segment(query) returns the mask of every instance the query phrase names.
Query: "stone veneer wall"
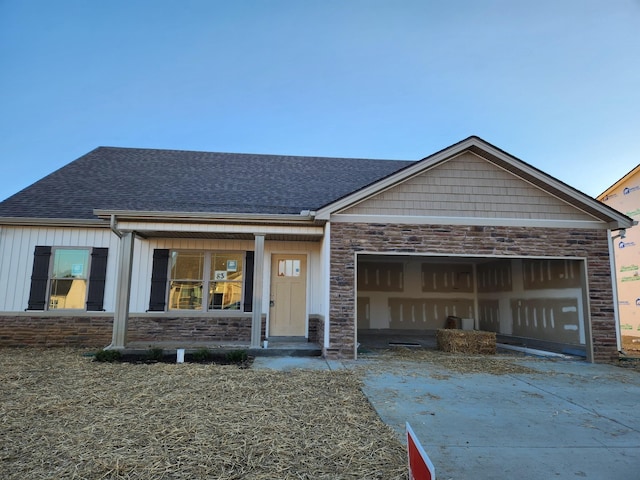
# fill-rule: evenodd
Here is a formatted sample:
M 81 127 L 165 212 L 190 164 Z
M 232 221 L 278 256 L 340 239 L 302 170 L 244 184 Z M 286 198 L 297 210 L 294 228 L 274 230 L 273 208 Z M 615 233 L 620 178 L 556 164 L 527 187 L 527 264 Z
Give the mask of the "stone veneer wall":
M 426 225 L 412 225 L 348 223 L 331 223 L 330 320 L 330 347 L 323 350 L 326 357 L 333 358 L 353 358 L 356 322 L 355 315 L 355 252 L 384 253 L 388 252 L 486 256 L 492 255 L 525 257 L 530 256 L 578 257 L 587 258 L 588 283 L 594 362 L 609 362 L 618 358 L 607 232 L 603 230 L 510 227 Z
M 324 321 L 322 316 L 314 315 L 309 315 L 308 342 L 315 343 L 321 345 L 324 339 Z
M 36 315 L 6 315 L 0 316 L 0 347 L 20 347 L 24 346 L 41 347 L 104 347 L 111 343 L 113 318 L 111 315 L 84 316 Z
M 0 316 L 0 347 L 105 347 L 111 343 L 113 319 L 111 313 L 99 316 L 23 315 L 8 315 Z M 127 342 L 179 341 L 224 342 L 251 342 L 251 316 L 217 317 L 181 317 L 137 316 L 133 314 L 129 319 L 127 334 Z M 266 321 L 263 315 L 261 339 L 265 338 Z
M 98 316 L 81 316 L 15 315 L 7 314 L 0 317 L 0 347 L 22 347 L 27 346 L 50 347 L 105 347 L 111 343 L 113 319 L 111 313 Z M 129 320 L 127 332 L 127 342 L 182 341 L 217 342 L 251 342 L 251 315 L 227 317 L 204 317 L 137 316 L 133 313 Z M 321 345 L 324 337 L 324 319 L 320 316 L 311 315 L 309 319 L 309 341 Z M 262 324 L 261 341 L 266 339 L 266 316 L 263 315 Z
M 130 316 L 127 331 L 127 342 L 179 341 L 214 342 L 250 342 L 252 320 L 251 313 L 241 316 L 217 317 L 199 316 L 195 317 L 149 316 Z M 262 325 L 261 340 L 265 339 L 265 317 L 263 316 Z

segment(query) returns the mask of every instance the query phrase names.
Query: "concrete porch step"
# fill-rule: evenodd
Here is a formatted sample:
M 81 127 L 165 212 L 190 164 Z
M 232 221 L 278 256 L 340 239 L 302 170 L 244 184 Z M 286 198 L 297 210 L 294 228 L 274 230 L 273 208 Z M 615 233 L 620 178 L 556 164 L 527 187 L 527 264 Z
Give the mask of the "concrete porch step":
M 268 348 L 249 349 L 248 352 L 250 356 L 280 356 L 303 357 L 318 357 L 322 355 L 322 350 L 319 345 L 312 343 L 279 343 L 273 344 L 269 342 Z

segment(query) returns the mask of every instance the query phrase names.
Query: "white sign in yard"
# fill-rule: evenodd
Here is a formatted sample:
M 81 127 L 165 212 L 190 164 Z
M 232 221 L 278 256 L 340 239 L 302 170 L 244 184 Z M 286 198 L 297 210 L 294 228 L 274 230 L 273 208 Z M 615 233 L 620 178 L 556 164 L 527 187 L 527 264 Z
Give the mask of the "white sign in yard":
M 409 480 L 435 480 L 436 478 L 434 466 L 415 435 L 408 422 L 406 422 L 407 442 L 409 473 Z

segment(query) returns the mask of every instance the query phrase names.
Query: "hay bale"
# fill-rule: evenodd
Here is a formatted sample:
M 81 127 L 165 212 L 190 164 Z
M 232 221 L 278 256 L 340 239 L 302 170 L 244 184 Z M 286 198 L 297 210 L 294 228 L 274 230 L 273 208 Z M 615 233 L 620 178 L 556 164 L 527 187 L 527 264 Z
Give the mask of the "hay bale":
M 436 334 L 438 350 L 453 353 L 476 354 L 496 354 L 496 333 L 484 331 L 469 331 L 457 329 L 438 329 Z

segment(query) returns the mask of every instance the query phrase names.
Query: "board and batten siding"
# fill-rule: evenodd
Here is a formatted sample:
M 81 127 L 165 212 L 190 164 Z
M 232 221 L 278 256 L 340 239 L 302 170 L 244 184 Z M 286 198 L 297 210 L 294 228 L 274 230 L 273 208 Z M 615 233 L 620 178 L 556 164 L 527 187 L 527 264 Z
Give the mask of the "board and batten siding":
M 142 313 L 147 311 L 149 307 L 149 297 L 151 286 L 151 276 L 153 261 L 153 253 L 154 249 L 185 250 L 234 251 L 253 251 L 255 246 L 254 241 L 246 240 L 214 240 L 179 238 L 151 239 L 145 240 L 137 238 L 135 241 L 130 306 L 130 312 L 135 313 Z M 318 294 L 321 283 L 320 274 L 320 243 L 311 242 L 265 241 L 264 283 L 263 310 L 268 310 L 271 261 L 271 253 L 295 253 L 308 254 L 309 282 L 308 286 L 309 298 L 309 312 L 313 314 L 320 311 L 322 297 Z
M 505 218 L 594 221 L 594 217 L 561 200 L 470 152 L 466 152 L 451 159 L 372 197 L 338 213 L 356 215 L 398 215 L 485 218 Z
M 104 311 L 113 312 L 115 307 L 115 295 L 119 249 L 119 239 L 110 229 L 92 228 L 15 227 L 5 226 L 0 229 L 0 276 L 5 284 L 0 286 L 0 312 L 23 312 L 27 308 L 34 257 L 34 250 L 37 245 L 57 247 L 99 247 L 108 248 L 106 280 L 104 299 Z M 131 313 L 142 313 L 148 311 L 154 249 L 212 250 L 225 251 L 241 251 L 254 250 L 254 241 L 187 239 L 135 239 L 130 306 Z M 267 241 L 265 245 L 265 263 L 264 276 L 265 292 L 262 305 L 268 306 L 271 262 L 271 253 L 308 253 L 309 285 L 309 312 L 313 314 L 321 311 L 322 296 L 319 294 L 321 283 L 320 243 L 311 242 Z
M 114 281 L 116 274 L 119 240 L 108 228 L 84 228 L 22 227 L 2 226 L 0 230 L 0 278 L 3 282 L 0 286 L 0 311 L 7 312 L 23 312 L 27 307 L 30 289 L 35 247 L 40 246 L 63 247 L 84 247 L 91 248 L 95 247 L 108 248 L 106 279 L 103 308 L 107 311 L 114 311 Z

